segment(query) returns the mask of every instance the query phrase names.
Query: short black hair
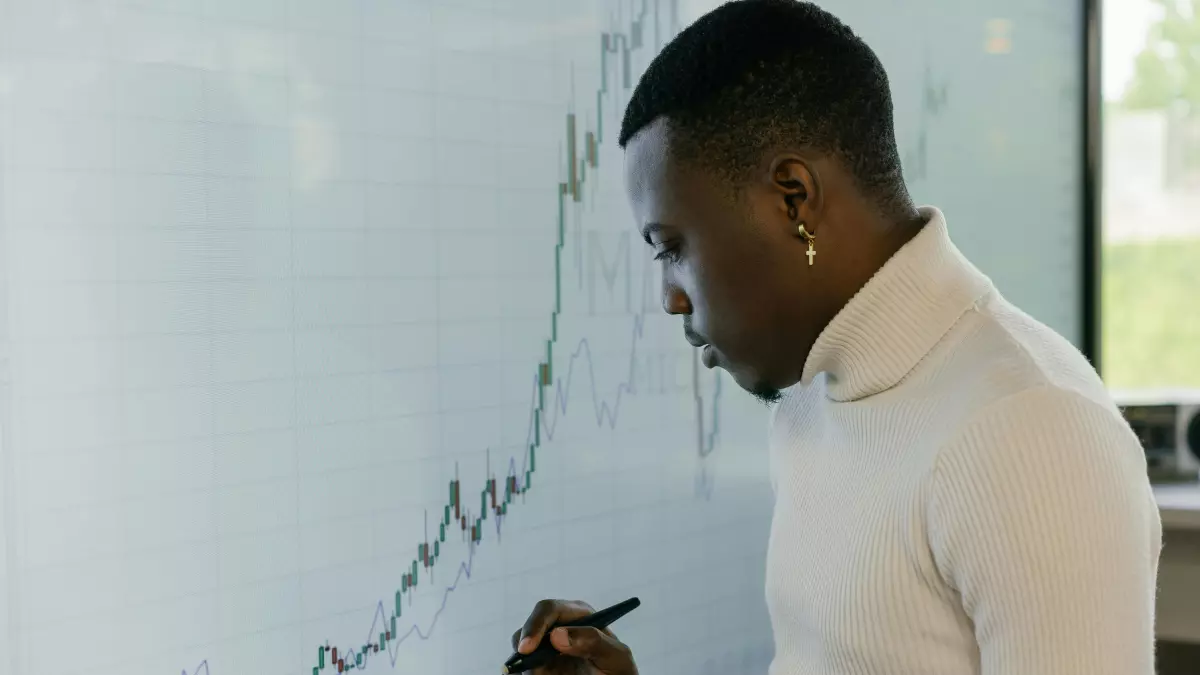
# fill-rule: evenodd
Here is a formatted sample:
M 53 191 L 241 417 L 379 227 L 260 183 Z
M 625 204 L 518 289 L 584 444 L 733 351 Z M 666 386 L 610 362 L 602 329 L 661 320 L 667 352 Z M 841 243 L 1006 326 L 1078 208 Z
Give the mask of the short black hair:
M 794 0 L 735 0 L 708 13 L 676 35 L 652 61 L 634 89 L 626 108 L 618 142 L 623 149 L 635 134 L 662 116 L 670 122 L 671 152 L 716 171 L 735 182 L 745 178 L 767 150 L 786 145 L 807 147 L 839 156 L 865 195 L 876 200 L 884 214 L 911 208 L 895 139 L 891 93 L 886 70 L 872 49 L 837 17 L 809 2 Z

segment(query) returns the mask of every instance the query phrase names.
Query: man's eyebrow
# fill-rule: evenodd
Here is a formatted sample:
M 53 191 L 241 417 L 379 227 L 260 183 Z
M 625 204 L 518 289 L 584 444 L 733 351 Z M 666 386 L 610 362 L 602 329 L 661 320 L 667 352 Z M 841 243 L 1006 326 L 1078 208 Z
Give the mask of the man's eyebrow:
M 659 222 L 651 222 L 646 224 L 642 228 L 642 236 L 647 245 L 652 245 L 651 238 L 651 234 L 657 233 L 669 226 Z

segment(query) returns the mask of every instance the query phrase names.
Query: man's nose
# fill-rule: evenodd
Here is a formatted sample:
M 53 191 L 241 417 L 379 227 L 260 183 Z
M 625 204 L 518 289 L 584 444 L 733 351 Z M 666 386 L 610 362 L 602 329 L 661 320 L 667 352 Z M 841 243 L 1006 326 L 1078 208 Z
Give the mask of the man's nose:
M 684 314 L 683 315 L 691 314 L 692 310 L 690 300 L 680 287 L 670 283 L 664 282 L 663 301 L 663 308 L 666 313 L 674 315 Z

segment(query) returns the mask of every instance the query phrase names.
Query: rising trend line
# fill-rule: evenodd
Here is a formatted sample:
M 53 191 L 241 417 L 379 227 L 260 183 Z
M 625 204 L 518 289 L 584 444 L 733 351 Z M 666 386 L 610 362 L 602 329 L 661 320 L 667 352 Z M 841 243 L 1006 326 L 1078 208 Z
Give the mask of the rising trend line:
M 643 33 L 650 0 L 642 0 L 640 12 L 630 23 L 628 32 L 606 32 L 601 35 L 601 85 L 596 94 L 596 130 L 584 132 L 582 154 L 579 147 L 575 113 L 566 115 L 567 180 L 557 185 L 558 215 L 555 257 L 555 297 L 550 319 L 550 337 L 545 343 L 545 359 L 539 363 L 533 378 L 533 396 L 527 440 L 519 468 L 516 458 L 509 457 L 503 483 L 503 496 L 498 496 L 499 484 L 489 465 L 476 512 L 463 502 L 457 468 L 454 479 L 450 481 L 436 535 L 416 545 L 417 554 L 401 576 L 400 588 L 394 592 L 394 607 L 383 600 L 378 601 L 365 641 L 349 651 L 326 644 L 317 647 L 312 672 L 316 675 L 327 668 L 342 671 L 365 668 L 381 650 L 394 668 L 399 656 L 399 648 L 408 638 L 428 639 L 460 582 L 471 578 L 477 548 L 483 540 L 485 522 L 491 511 L 498 540 L 512 503 L 531 488 L 538 448 L 553 438 L 559 419 L 568 412 L 576 373 L 586 371 L 597 426 L 615 427 L 624 395 L 635 393 L 637 347 L 644 334 L 645 317 L 644 308 L 633 314 L 628 367 L 610 402 L 599 394 L 590 343 L 583 337 L 569 356 L 565 377 L 554 377 L 555 348 L 559 341 L 558 321 L 562 311 L 562 254 L 564 247 L 566 202 L 581 202 L 588 171 L 598 169 L 599 146 L 603 138 L 603 102 L 609 91 L 610 55 L 619 55 L 623 90 L 632 87 L 631 54 L 644 47 Z M 442 555 L 441 546 L 450 530 L 456 526 L 467 545 L 467 559 L 459 564 L 452 583 L 445 587 L 440 604 L 425 628 L 417 623 L 397 626 L 406 602 L 411 606 L 413 589 L 420 585 L 422 568 L 431 576 Z M 716 416 L 720 385 L 719 377 L 712 401 L 713 427 L 707 435 L 704 430 L 703 401 L 696 378 L 696 397 L 699 451 L 701 458 L 711 453 L 717 434 Z M 191 673 L 184 669 L 181 675 L 211 675 L 207 659 Z M 665 0 L 671 2 L 672 31 L 677 31 L 677 0 Z M 554 400 L 549 409 L 546 404 L 546 391 L 552 384 Z M 585 361 L 586 369 L 576 370 L 580 360 Z M 655 0 L 656 18 L 660 0 Z

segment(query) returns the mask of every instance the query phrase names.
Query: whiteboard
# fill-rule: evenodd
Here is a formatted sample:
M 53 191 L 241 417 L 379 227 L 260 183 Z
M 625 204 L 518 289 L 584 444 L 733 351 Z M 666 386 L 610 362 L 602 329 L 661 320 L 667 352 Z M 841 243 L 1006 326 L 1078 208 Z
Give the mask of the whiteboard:
M 700 368 L 677 323 L 662 313 L 655 267 L 633 232 L 614 138 L 630 87 L 660 44 L 715 3 L 686 0 L 0 0 L 0 541 L 0 664 L 21 675 L 224 675 L 327 672 L 494 673 L 510 652 L 509 636 L 540 597 L 583 598 L 600 607 L 637 594 L 644 605 L 615 626 L 646 673 L 764 673 L 773 650 L 763 597 L 763 564 L 771 505 L 765 454 L 765 410 L 723 377 Z M 1019 306 L 1076 339 L 1081 13 L 1072 3 L 955 2 L 826 2 L 876 48 L 892 75 L 898 137 L 915 197 L 945 209 L 954 238 Z

